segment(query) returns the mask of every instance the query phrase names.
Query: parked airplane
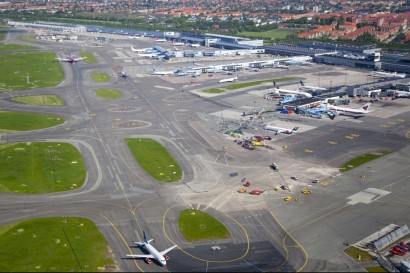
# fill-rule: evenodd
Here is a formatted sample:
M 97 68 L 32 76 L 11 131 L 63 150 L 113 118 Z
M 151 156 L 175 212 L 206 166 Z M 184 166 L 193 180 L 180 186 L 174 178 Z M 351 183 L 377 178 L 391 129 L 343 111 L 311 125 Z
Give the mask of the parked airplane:
M 58 60 L 63 62 L 67 62 L 72 63 L 77 62 L 77 61 L 86 59 L 86 57 L 81 57 L 77 58 L 76 59 L 74 55 L 70 55 L 66 58 L 55 58 Z
M 274 131 L 276 135 L 280 133 L 287 134 L 291 134 L 299 129 L 299 127 L 295 127 L 292 129 L 284 128 L 270 125 L 266 125 L 264 128 L 265 130 Z
M 331 111 L 333 111 L 337 114 L 344 115 L 357 116 L 366 114 L 370 112 L 369 110 L 371 103 L 368 103 L 357 109 L 355 109 L 331 105 L 327 108 Z
M 152 72 L 151 74 L 154 75 L 171 75 L 175 73 L 175 71 L 174 70 L 162 71 L 156 71 L 155 67 L 154 69 L 153 67 Z
M 157 39 L 154 41 L 159 42 L 165 42 L 168 40 L 164 39 Z
M 121 71 L 123 72 L 119 73 L 119 76 L 125 78 L 126 78 L 130 75 L 125 72 L 126 71 Z
M 406 76 L 406 74 L 405 73 L 401 73 L 393 72 L 393 73 L 377 71 L 373 71 L 372 74 L 372 76 L 376 77 L 389 78 L 405 78 Z
M 131 46 L 131 50 L 134 52 L 141 53 L 147 52 L 148 51 L 153 49 L 151 48 L 146 48 L 136 49 Z
M 186 44 L 183 42 L 174 42 L 173 45 L 176 46 L 182 46 Z
M 195 43 L 193 43 L 189 45 L 191 46 L 189 47 L 200 47 L 200 44 Z
M 173 73 L 177 76 L 186 76 L 187 74 L 187 72 L 183 70 L 179 69 L 177 70 Z
M 236 77 L 223 79 L 220 80 L 219 83 L 229 82 L 233 82 L 237 80 L 238 78 L 238 74 Z
M 299 88 L 304 89 L 312 90 L 314 91 L 318 90 L 322 90 L 324 91 L 328 89 L 322 87 L 306 86 L 302 80 L 300 80 L 301 87 Z
M 303 61 L 295 59 L 290 59 L 292 60 L 288 60 L 284 61 L 285 64 L 292 65 L 310 65 L 308 66 L 312 65 L 312 63 L 305 61 Z
M 292 94 L 306 96 L 304 97 L 311 98 L 312 96 L 312 94 L 306 92 L 295 90 L 290 90 L 278 88 L 274 88 L 268 93 L 271 94 Z
M 134 242 L 137 246 L 144 247 L 149 253 L 150 254 L 138 255 L 132 254 L 128 254 L 125 256 L 132 258 L 141 258 L 145 259 L 145 262 L 149 264 L 153 261 L 150 260 L 153 259 L 157 260 L 160 264 L 164 266 L 166 265 L 166 261 L 169 260 L 169 256 L 165 254 L 167 253 L 176 247 L 178 246 L 176 245 L 168 248 L 163 251 L 159 251 L 154 248 L 150 243 L 154 239 L 147 240 L 145 232 L 143 232 L 144 237 L 144 241 L 142 242 Z

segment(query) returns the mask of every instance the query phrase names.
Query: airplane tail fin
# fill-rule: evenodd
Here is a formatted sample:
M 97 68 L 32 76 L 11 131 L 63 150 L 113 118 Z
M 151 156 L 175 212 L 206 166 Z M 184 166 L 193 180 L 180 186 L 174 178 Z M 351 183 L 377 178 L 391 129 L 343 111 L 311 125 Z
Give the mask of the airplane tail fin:
M 301 79 L 300 82 L 301 86 L 304 86 L 304 83 Z
M 277 82 L 273 81 L 273 86 L 276 87 L 276 83 Z
M 148 243 L 148 241 L 144 230 L 143 232 L 144 242 L 147 243 Z
M 371 103 L 366 103 L 365 105 L 361 107 L 361 110 L 369 111 L 369 110 Z
M 295 127 L 291 130 L 295 132 L 299 129 L 299 127 Z

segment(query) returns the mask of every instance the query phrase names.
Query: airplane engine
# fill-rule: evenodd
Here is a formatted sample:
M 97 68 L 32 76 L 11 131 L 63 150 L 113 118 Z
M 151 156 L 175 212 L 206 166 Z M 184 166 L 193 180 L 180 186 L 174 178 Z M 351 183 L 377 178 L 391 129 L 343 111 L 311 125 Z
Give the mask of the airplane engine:
M 146 258 L 145 261 L 147 264 L 151 264 L 152 262 L 150 258 Z
M 162 256 L 166 259 L 164 260 L 169 260 L 170 257 L 167 255 Z

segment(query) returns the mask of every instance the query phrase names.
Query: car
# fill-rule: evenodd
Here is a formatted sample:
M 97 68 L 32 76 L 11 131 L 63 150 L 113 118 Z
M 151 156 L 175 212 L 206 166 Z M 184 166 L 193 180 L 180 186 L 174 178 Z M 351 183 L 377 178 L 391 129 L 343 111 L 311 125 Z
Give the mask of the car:
M 248 181 L 243 185 L 246 187 L 250 187 L 251 183 L 252 182 Z
M 270 166 L 271 169 L 275 170 L 279 169 L 278 168 L 276 163 L 272 163 Z
M 250 193 L 250 194 L 255 195 L 259 195 L 263 193 L 263 191 L 256 189 L 254 191 L 253 189 Z
M 319 179 L 315 179 L 311 182 L 314 183 L 319 183 Z
M 296 176 L 291 176 L 291 179 L 296 180 L 298 180 L 298 177 Z
M 247 191 L 247 189 L 243 188 L 242 188 L 237 191 L 240 193 L 246 193 Z
M 288 201 L 292 200 L 292 197 L 290 196 L 288 196 L 284 198 L 284 201 Z
M 309 190 L 303 189 L 305 190 L 300 191 L 304 194 L 309 194 L 312 192 Z

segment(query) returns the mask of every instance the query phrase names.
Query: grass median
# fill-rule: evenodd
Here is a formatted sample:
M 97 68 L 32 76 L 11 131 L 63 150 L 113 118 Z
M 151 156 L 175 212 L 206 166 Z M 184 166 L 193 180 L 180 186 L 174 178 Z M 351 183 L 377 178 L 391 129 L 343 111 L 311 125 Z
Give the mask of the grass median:
M 33 219 L 9 225 L 0 227 L 0 272 L 99 272 L 105 265 L 116 266 L 108 245 L 105 239 L 99 231 L 95 224 L 88 219 L 75 217 L 66 217 L 64 218 L 57 217 L 53 218 L 45 218 Z
M 96 58 L 92 53 L 88 52 L 84 52 L 80 54 L 80 57 L 86 58 L 84 60 L 86 63 L 93 64 L 97 62 L 97 59 Z
M 343 165 L 340 169 L 341 172 L 345 172 L 360 166 L 361 165 L 365 164 L 371 161 L 379 158 L 389 154 L 392 152 L 388 151 L 379 151 L 381 152 L 374 153 L 364 154 L 350 160 L 343 164 Z
M 41 129 L 47 128 L 59 125 L 64 123 L 64 119 L 59 117 L 45 114 L 41 114 L 25 112 L 0 111 L 0 132 L 26 131 Z
M 172 182 L 179 181 L 182 176 L 182 170 L 176 161 L 169 152 L 163 145 L 156 141 L 151 139 L 143 138 L 127 138 L 126 141 L 134 157 L 139 165 L 149 174 L 154 178 L 162 182 Z
M 57 85 L 64 79 L 64 74 L 60 63 L 54 59 L 58 58 L 55 53 L 49 52 L 29 52 L 27 53 L 1 54 L 0 57 L 0 91 L 15 91 L 33 89 L 52 87 Z
M 92 72 L 92 79 L 96 82 L 108 82 L 110 81 L 110 77 L 107 73 L 103 72 Z
M 116 99 L 122 97 L 122 93 L 120 91 L 113 89 L 99 89 L 95 90 L 96 95 L 101 98 L 106 99 Z
M 64 102 L 62 98 L 56 95 L 35 95 L 31 96 L 27 96 L 15 97 L 11 99 L 11 100 L 22 103 L 27 104 L 39 106 L 63 106 Z
M 178 223 L 181 232 L 187 241 L 211 240 L 214 239 L 223 239 L 230 238 L 230 234 L 226 227 L 221 223 L 217 220 L 208 214 L 204 212 L 197 210 L 193 210 L 189 209 L 181 212 Z
M 65 191 L 80 188 L 83 184 L 86 177 L 86 170 L 81 153 L 73 146 L 67 143 L 47 142 L 27 142 L 25 143 L 4 144 L 0 145 L 0 191 L 28 194 L 35 194 Z

